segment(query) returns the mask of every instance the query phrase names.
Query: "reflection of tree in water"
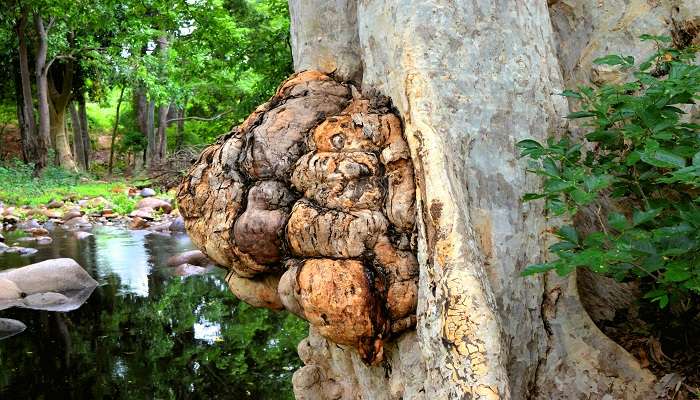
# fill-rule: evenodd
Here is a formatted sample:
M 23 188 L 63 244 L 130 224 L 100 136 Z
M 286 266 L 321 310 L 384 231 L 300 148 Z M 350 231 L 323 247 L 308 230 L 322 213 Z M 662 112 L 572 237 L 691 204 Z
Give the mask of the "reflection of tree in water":
M 221 275 L 216 275 L 164 280 L 152 273 L 154 287 L 149 289 L 149 298 L 119 293 L 120 282 L 116 274 L 108 277 L 109 285 L 99 286 L 84 306 L 67 314 L 15 309 L 5 311 L 2 316 L 22 320 L 30 327 L 23 333 L 0 343 L 0 398 L 178 398 L 188 399 L 207 398 L 240 398 L 263 399 L 291 398 L 291 374 L 300 364 L 295 352 L 296 344 L 305 335 L 306 325 L 291 315 L 253 308 L 236 300 L 228 291 Z M 220 338 L 200 340 L 194 338 L 194 325 L 204 321 L 221 323 Z

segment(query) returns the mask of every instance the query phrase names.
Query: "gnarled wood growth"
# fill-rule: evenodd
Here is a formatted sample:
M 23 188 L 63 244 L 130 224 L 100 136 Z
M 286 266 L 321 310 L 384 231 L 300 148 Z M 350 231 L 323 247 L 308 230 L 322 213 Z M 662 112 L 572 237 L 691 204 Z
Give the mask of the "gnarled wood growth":
M 187 229 L 196 245 L 215 261 L 231 269 L 227 279 L 232 292 L 252 305 L 277 309 L 285 308 L 309 321 L 322 336 L 336 343 L 357 348 L 362 360 L 368 364 L 376 364 L 383 360 L 383 346 L 386 339 L 415 326 L 416 317 L 418 265 L 412 246 L 415 223 L 415 185 L 408 146 L 402 136 L 401 123 L 384 97 L 363 98 L 351 84 L 341 83 L 319 72 L 307 71 L 295 75 L 283 83 L 271 100 L 257 109 L 245 122 L 204 151 L 179 189 L 178 200 Z

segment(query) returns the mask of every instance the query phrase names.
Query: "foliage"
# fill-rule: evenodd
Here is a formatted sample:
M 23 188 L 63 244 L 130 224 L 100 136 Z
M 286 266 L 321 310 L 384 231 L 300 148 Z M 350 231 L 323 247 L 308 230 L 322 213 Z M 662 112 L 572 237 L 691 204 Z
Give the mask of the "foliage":
M 102 196 L 115 206 L 114 211 L 119 214 L 127 214 L 135 208 L 136 199 L 131 198 L 125 193 L 126 185 L 123 181 L 106 182 L 102 181 L 92 181 L 89 175 L 71 172 L 58 167 L 50 166 L 45 169 L 40 177 L 34 177 L 33 172 L 33 165 L 25 164 L 18 160 L 4 166 L 0 165 L 0 201 L 13 205 L 27 205 L 33 207 L 44 205 L 54 199 L 80 198 Z
M 531 158 L 530 171 L 544 177 L 543 192 L 526 194 L 524 201 L 545 198 L 546 208 L 552 215 L 576 220 L 588 213 L 594 215 L 596 228 L 590 233 L 569 225 L 556 227 L 555 234 L 560 241 L 549 248 L 557 256 L 556 260 L 527 267 L 524 275 L 553 270 L 563 276 L 580 267 L 621 280 L 640 279 L 648 289 L 645 297 L 665 308 L 670 302 L 687 302 L 690 294 L 700 295 L 700 147 L 700 125 L 690 122 L 686 112 L 700 92 L 700 66 L 695 64 L 696 48 L 670 49 L 663 46 L 670 38 L 644 35 L 641 40 L 656 40 L 658 50 L 634 72 L 634 81 L 621 84 L 607 85 L 595 90 L 584 86 L 562 94 L 580 102 L 581 110 L 568 115 L 570 119 L 586 119 L 589 130 L 584 139 L 564 137 L 560 139 L 550 138 L 545 145 L 532 140 L 520 141 L 522 155 Z M 634 67 L 634 58 L 612 55 L 598 59 L 595 63 L 611 65 L 626 71 Z M 603 206 L 612 201 L 613 209 Z

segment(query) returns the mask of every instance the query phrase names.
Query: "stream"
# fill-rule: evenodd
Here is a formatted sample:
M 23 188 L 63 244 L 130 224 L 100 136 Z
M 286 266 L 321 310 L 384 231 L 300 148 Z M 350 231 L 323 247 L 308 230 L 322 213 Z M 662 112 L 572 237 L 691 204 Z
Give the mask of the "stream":
M 72 257 L 100 284 L 80 308 L 67 312 L 54 312 L 15 308 L 0 310 L 0 317 L 19 320 L 28 326 L 24 332 L 0 341 L 0 399 L 85 398 L 134 399 L 291 398 L 291 373 L 300 366 L 295 345 L 304 336 L 306 325 L 291 315 L 253 308 L 237 300 L 229 291 L 223 270 L 187 277 L 176 276 L 173 268 L 165 265 L 170 256 L 195 248 L 185 234 L 166 234 L 96 225 L 88 238 L 77 239 L 74 233 L 57 228 L 52 230 L 53 243 L 46 245 L 30 244 L 39 251 L 30 256 L 0 253 L 0 269 L 18 267 L 53 258 Z M 3 232 L 9 245 L 22 233 Z

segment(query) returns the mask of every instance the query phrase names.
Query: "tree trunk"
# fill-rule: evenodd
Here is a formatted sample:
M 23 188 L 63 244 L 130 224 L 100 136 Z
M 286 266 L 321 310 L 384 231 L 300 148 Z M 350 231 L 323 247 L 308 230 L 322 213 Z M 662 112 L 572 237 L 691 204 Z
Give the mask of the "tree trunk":
M 35 69 L 37 92 L 38 112 L 39 116 L 38 135 L 45 144 L 46 150 L 51 143 L 50 120 L 48 90 L 48 70 L 47 61 L 48 39 L 48 30 L 44 25 L 42 17 L 38 14 L 34 14 L 35 26 L 38 34 L 35 65 Z M 52 20 L 49 24 L 49 29 L 52 24 Z
M 177 120 L 176 125 L 176 141 L 175 146 L 176 150 L 180 150 L 184 144 L 184 136 L 185 132 L 184 129 L 186 114 L 186 109 L 187 105 L 185 101 L 185 104 L 180 108 L 179 108 L 176 116 Z
M 81 93 L 78 97 L 78 113 L 80 121 L 80 137 L 83 142 L 82 146 L 84 154 L 83 156 L 85 164 L 85 171 L 89 170 L 90 163 L 91 147 L 91 143 L 89 135 L 89 127 L 87 115 L 86 106 L 85 94 Z
M 38 134 L 35 117 L 31 87 L 28 57 L 28 52 L 26 40 L 26 28 L 28 20 L 28 14 L 26 10 L 22 10 L 22 14 L 17 27 L 19 61 L 20 91 L 21 106 L 20 110 L 21 132 L 24 162 L 31 162 L 35 163 L 35 168 L 39 170 L 45 167 L 47 163 L 48 148 L 43 137 Z
M 114 125 L 111 137 L 110 153 L 108 171 L 111 176 L 113 169 L 113 163 L 114 151 L 117 133 L 119 122 L 120 109 L 122 101 L 125 88 L 126 87 L 122 86 L 119 97 L 117 105 Z
M 528 137 L 540 141 L 566 131 L 569 106 L 560 94 L 566 83 L 604 83 L 607 71 L 591 71 L 594 53 L 617 51 L 605 43 L 628 43 L 638 36 L 634 30 L 658 25 L 662 15 L 700 18 L 700 2 L 611 0 L 603 2 L 580 0 L 545 1 L 355 0 L 290 0 L 294 68 L 317 70 L 341 80 L 361 82 L 361 93 L 351 86 L 346 92 L 329 84 L 326 76 L 311 70 L 286 80 L 271 101 L 258 108 L 245 122 L 204 151 L 178 192 L 178 204 L 193 242 L 219 264 L 232 268 L 227 278 L 234 294 L 255 305 L 286 309 L 309 320 L 313 328 L 297 349 L 305 365 L 293 375 L 295 396 L 302 399 L 655 399 L 657 378 L 597 328 L 581 301 L 575 273 L 564 279 L 554 273 L 524 278 L 519 275 L 526 266 L 548 259 L 549 225 L 540 202 L 522 202 L 523 194 L 538 191 L 541 181 L 527 172 L 515 143 Z M 405 332 L 380 330 L 391 311 L 392 270 L 383 261 L 380 233 L 386 231 L 391 224 L 389 246 L 402 246 L 402 261 L 410 260 L 416 242 L 418 275 L 416 329 Z M 390 165 L 403 146 L 385 146 L 378 127 L 392 126 L 371 110 L 382 102 L 376 94 L 388 95 L 401 118 L 412 166 L 397 175 Z M 398 222 L 368 211 L 377 209 L 390 219 L 389 203 L 405 192 L 415 199 L 415 236 L 402 242 Z M 381 269 L 366 268 L 363 279 L 352 260 L 359 259 Z M 415 183 L 415 197 L 408 186 L 391 187 L 397 178 Z M 275 275 L 278 260 L 287 260 L 284 276 Z M 375 190 L 376 171 L 388 174 Z M 343 96 L 352 96 L 350 105 L 333 103 Z M 370 203 L 384 195 L 384 208 Z M 372 154 L 385 166 L 373 168 Z M 363 110 L 361 96 L 373 97 Z M 320 87 L 326 99 L 314 101 Z M 360 343 L 350 339 L 362 330 Z M 655 32 L 668 33 L 669 23 Z
M 157 149 L 156 160 L 159 162 L 165 159 L 167 147 L 167 122 L 170 105 L 168 104 L 164 104 L 158 107 L 158 127 L 156 137 Z
M 53 63 L 52 73 L 48 77 L 50 116 L 50 130 L 56 157 L 57 164 L 66 169 L 73 171 L 78 171 L 72 154 L 65 128 L 65 113 L 72 96 L 73 84 L 73 65 L 71 61 L 66 63 Z
M 80 119 L 77 108 L 75 102 L 71 102 L 69 106 L 70 113 L 71 117 L 71 124 L 73 135 L 73 152 L 75 155 L 75 160 L 78 166 L 82 170 L 87 170 L 87 166 L 85 158 L 85 152 L 83 148 L 84 142 L 82 138 L 82 129 Z
M 157 152 L 157 144 L 154 119 L 155 117 L 155 100 L 150 100 L 147 105 L 146 121 L 147 123 L 146 131 L 147 143 L 146 156 L 144 161 L 146 165 L 150 168 L 156 162 Z
M 148 104 L 146 95 L 145 90 L 142 86 L 136 86 L 133 91 L 133 109 L 135 110 L 136 124 L 139 131 L 145 136 L 147 136 L 148 122 Z

